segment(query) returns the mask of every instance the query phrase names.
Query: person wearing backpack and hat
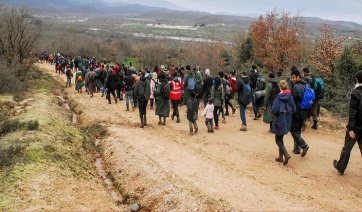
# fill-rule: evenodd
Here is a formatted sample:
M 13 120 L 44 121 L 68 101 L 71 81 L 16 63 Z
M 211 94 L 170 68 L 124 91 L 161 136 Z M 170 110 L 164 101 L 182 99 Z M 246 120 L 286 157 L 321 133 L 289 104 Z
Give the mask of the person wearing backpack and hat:
M 292 123 L 291 128 L 290 130 L 295 144 L 293 152 L 298 155 L 300 150 L 298 149 L 301 148 L 302 150 L 301 157 L 304 157 L 309 149 L 309 146 L 301 136 L 302 128 L 305 120 L 307 116 L 307 110 L 301 108 L 301 103 L 303 99 L 304 93 L 306 89 L 307 83 L 301 80 L 301 76 L 299 70 L 296 69 L 291 72 L 291 78 L 293 83 L 292 96 L 294 100 L 296 107 L 296 111 L 293 115 L 292 118 Z
M 345 142 L 343 147 L 341 151 L 339 160 L 334 160 L 333 163 L 334 168 L 338 171 L 340 175 L 343 175 L 346 169 L 349 162 L 351 151 L 356 142 L 358 143 L 361 156 L 362 154 L 362 101 L 362 70 L 357 72 L 355 79 L 356 84 L 354 90 L 352 90 L 350 99 L 349 104 L 349 120 L 346 128 Z

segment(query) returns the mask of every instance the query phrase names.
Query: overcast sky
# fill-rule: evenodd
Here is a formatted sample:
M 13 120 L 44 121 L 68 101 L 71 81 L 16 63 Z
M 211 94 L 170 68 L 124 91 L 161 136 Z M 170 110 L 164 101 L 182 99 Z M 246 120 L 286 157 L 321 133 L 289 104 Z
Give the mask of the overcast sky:
M 275 8 L 286 11 L 291 12 L 291 14 L 296 14 L 299 10 L 299 14 L 306 17 L 320 17 L 324 19 L 335 20 L 341 20 L 352 21 L 362 23 L 362 0 L 165 0 L 183 7 L 214 13 L 223 12 L 245 14 L 265 14 Z M 104 0 L 110 2 L 121 1 L 123 0 Z

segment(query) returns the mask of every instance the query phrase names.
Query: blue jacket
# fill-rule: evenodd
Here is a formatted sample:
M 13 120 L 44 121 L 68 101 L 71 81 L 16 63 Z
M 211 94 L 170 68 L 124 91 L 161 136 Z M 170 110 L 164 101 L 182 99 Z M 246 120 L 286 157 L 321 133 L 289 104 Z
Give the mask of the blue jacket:
M 290 129 L 291 125 L 292 118 L 292 114 L 296 112 L 296 107 L 292 96 L 290 90 L 286 90 L 278 94 L 274 100 L 272 108 L 272 112 L 275 116 L 272 126 L 272 133 L 276 134 L 277 135 L 284 135 L 288 133 Z

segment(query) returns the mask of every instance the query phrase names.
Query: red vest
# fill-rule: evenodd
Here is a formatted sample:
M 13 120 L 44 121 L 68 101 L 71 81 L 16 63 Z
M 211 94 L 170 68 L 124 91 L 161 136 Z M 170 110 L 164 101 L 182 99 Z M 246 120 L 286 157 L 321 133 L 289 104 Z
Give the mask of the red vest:
M 180 100 L 181 96 L 181 84 L 179 82 L 175 82 L 173 79 L 171 82 L 172 91 L 171 89 L 170 95 L 170 99 L 173 100 Z

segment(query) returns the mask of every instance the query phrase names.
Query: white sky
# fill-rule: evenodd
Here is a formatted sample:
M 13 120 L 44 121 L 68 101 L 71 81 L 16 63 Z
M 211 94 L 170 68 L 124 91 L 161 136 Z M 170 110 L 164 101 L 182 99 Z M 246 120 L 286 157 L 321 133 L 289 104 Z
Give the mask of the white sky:
M 362 0 L 164 0 L 186 8 L 209 12 L 213 13 L 222 12 L 245 14 L 265 14 L 271 11 L 275 8 L 289 12 L 293 15 L 297 13 L 305 17 L 318 17 L 330 20 L 339 20 L 352 21 L 362 23 Z M 123 1 L 121 0 L 106 0 L 104 1 L 112 2 Z

